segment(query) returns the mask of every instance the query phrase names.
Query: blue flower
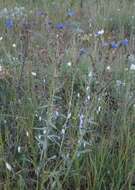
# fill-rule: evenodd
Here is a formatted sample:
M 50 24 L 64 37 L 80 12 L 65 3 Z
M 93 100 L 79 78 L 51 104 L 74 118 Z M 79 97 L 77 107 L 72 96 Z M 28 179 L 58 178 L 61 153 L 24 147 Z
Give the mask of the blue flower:
M 113 42 L 111 42 L 111 48 L 115 49 L 119 47 L 119 45 L 117 43 Z
M 124 46 L 128 46 L 128 39 L 125 39 L 121 41 L 121 44 Z
M 75 11 L 71 10 L 69 10 L 67 14 L 67 16 L 71 17 L 75 16 Z
M 13 28 L 13 20 L 9 18 L 10 19 L 7 19 L 5 24 L 7 29 L 9 29 Z
M 61 23 L 57 23 L 59 24 L 56 24 L 56 29 L 61 30 L 63 30 L 65 28 L 65 24 Z

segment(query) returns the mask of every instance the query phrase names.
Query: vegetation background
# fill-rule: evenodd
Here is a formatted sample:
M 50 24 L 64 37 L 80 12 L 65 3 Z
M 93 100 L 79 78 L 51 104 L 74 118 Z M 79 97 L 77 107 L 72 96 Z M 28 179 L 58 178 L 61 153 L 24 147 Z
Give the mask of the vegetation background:
M 135 0 L 65 0 L 1 0 L 0 3 L 0 190 L 100 190 L 135 190 Z

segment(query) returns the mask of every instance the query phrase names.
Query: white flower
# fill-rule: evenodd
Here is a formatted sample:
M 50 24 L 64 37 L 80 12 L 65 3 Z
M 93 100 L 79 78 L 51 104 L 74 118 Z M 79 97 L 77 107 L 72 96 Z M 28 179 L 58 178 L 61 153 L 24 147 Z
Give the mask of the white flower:
M 95 36 L 99 36 L 104 34 L 104 30 L 102 29 L 100 30 L 97 32 L 96 32 Z
M 60 113 L 56 110 L 54 113 L 54 118 L 57 119 L 59 117 Z
M 97 110 L 97 115 L 101 110 L 101 106 L 99 106 Z
M 10 171 L 12 171 L 12 168 L 10 164 L 6 162 L 5 164 L 7 169 Z
M 84 149 L 86 146 L 86 142 L 83 142 Z
M 21 151 L 21 147 L 19 145 L 18 147 L 18 153 L 22 152 Z
M 110 71 L 112 69 L 110 68 L 112 67 L 108 66 L 107 65 L 106 70 Z
M 15 49 L 16 45 L 15 42 L 14 44 L 13 42 L 12 47 L 14 47 Z
M 6 122 L 8 121 L 4 120 L 4 124 L 8 123 Z
M 101 101 L 101 97 L 98 97 L 98 101 L 100 102 Z
M 61 132 L 64 136 L 65 133 L 65 129 L 62 129 Z
M 69 62 L 66 64 L 70 67 L 72 64 L 73 63 Z
M 92 72 L 90 71 L 88 75 L 89 78 L 93 77 L 92 76 Z
M 118 86 L 122 85 L 122 81 L 120 80 L 116 80 L 116 85 Z
M 0 41 L 4 40 L 3 39 L 2 35 L 0 38 Z
M 68 114 L 67 118 L 70 119 L 71 115 L 71 113 L 68 113 Z
M 44 129 L 43 134 L 46 134 L 48 132 L 45 130 Z
M 2 72 L 3 68 L 2 69 L 2 65 L 0 65 L 0 72 Z
M 86 88 L 87 92 L 88 91 L 90 87 L 88 85 Z
M 131 54 L 128 56 L 128 60 L 129 64 L 134 64 L 135 62 L 135 56 L 132 54 Z
M 36 72 L 31 72 L 32 75 L 35 76 L 37 75 Z
M 80 93 L 78 93 L 77 95 L 78 99 L 80 97 Z
M 26 136 L 28 137 L 29 136 L 29 132 L 27 130 L 26 132 Z
M 88 100 L 90 100 L 90 96 L 88 94 L 87 99 Z
M 131 64 L 130 69 L 131 70 L 135 70 L 135 64 Z
M 38 135 L 38 139 L 41 139 L 41 135 Z
M 120 80 L 116 80 L 116 84 L 118 87 L 122 85 L 125 86 L 125 82 L 123 82 Z
M 42 119 L 41 115 L 40 117 L 39 115 L 39 121 L 43 120 Z
M 100 35 L 104 34 L 104 30 L 103 29 L 98 32 Z

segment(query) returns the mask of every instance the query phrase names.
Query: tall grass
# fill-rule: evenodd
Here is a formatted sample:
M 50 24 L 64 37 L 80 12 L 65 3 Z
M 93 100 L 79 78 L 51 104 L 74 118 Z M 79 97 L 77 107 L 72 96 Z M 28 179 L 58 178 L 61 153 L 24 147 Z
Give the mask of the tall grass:
M 5 190 L 64 190 L 133 190 L 135 187 L 135 132 L 134 128 L 135 124 L 135 118 L 134 85 L 135 81 L 134 74 L 134 70 L 130 68 L 135 64 L 134 51 L 134 27 L 135 17 L 134 12 L 135 6 L 133 1 L 108 1 L 104 0 L 92 1 L 83 1 L 83 6 L 77 1 L 36 1 L 4 1 L 0 3 L 1 11 L 4 7 L 8 7 L 9 13 L 16 6 L 25 6 L 24 15 L 18 15 L 12 18 L 14 25 L 11 29 L 6 28 L 5 23 L 9 17 L 2 16 L 0 22 L 0 36 L 2 37 L 0 41 L 0 76 L 0 189 Z M 119 42 L 124 39 L 128 39 L 128 45 L 121 45 L 117 48 L 111 47 L 111 42 Z M 55 27 L 57 23 L 67 23 L 66 28 L 59 30 Z M 75 15 L 70 17 L 66 15 L 69 9 L 75 10 Z M 96 32 L 103 30 L 106 32 L 102 35 L 96 36 Z

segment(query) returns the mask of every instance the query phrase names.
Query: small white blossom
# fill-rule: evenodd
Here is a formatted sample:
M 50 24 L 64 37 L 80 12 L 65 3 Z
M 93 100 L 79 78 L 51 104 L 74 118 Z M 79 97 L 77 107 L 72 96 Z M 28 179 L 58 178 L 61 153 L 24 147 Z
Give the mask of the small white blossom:
M 38 135 L 38 138 L 41 139 L 41 135 Z
M 32 75 L 35 76 L 37 75 L 36 72 L 31 72 Z
M 12 171 L 12 168 L 10 164 L 6 162 L 5 164 L 7 169 L 10 171 Z
M 122 85 L 122 81 L 120 80 L 116 80 L 116 85 L 118 86 Z
M 101 100 L 101 97 L 98 97 L 98 102 L 102 101 Z
M 101 106 L 99 106 L 97 110 L 97 112 L 98 114 L 101 110 Z
M 96 32 L 95 36 L 99 36 L 104 34 L 104 30 L 102 29 L 100 30 L 97 32 Z
M 123 82 L 120 80 L 116 80 L 116 84 L 118 87 L 122 85 L 125 86 L 125 82 Z
M 41 115 L 40 117 L 39 115 L 39 121 L 43 120 L 42 119 Z
M 135 64 L 135 58 L 134 54 L 130 54 L 128 57 L 128 63 L 131 64 Z
M 64 136 L 65 133 L 65 129 L 62 129 L 61 132 Z
M 80 97 L 80 93 L 78 93 L 77 95 L 78 99 Z
M 60 113 L 56 110 L 54 113 L 54 118 L 57 119 L 59 117 Z
M 3 39 L 2 35 L 0 38 L 0 41 L 4 40 Z
M 4 124 L 8 123 L 7 122 L 7 120 L 4 120 Z
M 19 145 L 18 147 L 18 153 L 22 152 L 21 151 L 21 147 Z
M 69 112 L 67 118 L 70 119 L 71 115 L 71 111 L 70 114 Z
M 66 64 L 70 67 L 72 64 L 73 63 L 69 62 Z
M 26 136 L 28 137 L 29 136 L 29 132 L 27 130 L 26 132 Z
M 83 142 L 84 149 L 86 146 L 86 142 Z
M 88 85 L 86 88 L 87 92 L 90 88 Z
M 88 100 L 90 100 L 90 96 L 88 94 L 87 99 Z
M 112 69 L 110 68 L 112 67 L 108 66 L 107 65 L 106 70 L 110 71 Z
M 13 42 L 12 47 L 16 48 L 16 44 L 14 43 Z
M 46 134 L 48 132 L 45 130 L 44 129 L 43 134 Z
M 93 77 L 92 76 L 92 72 L 90 71 L 88 75 L 89 78 Z
M 130 69 L 131 70 L 135 70 L 135 64 L 131 64 Z
M 0 72 L 3 70 L 2 65 L 0 65 Z

